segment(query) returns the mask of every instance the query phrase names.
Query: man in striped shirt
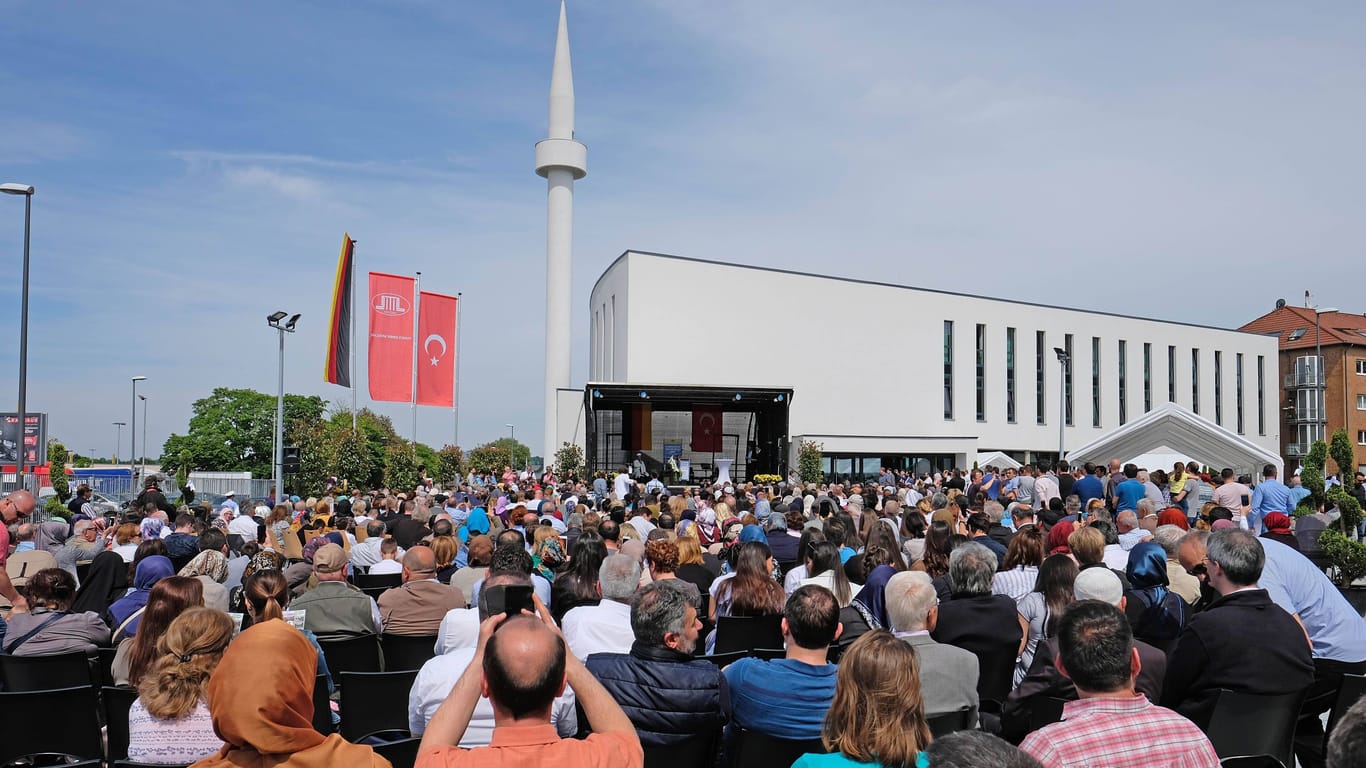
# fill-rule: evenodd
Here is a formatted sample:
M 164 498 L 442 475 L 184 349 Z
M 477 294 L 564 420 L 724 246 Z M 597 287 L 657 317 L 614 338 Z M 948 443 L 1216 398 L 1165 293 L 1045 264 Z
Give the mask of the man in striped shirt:
M 1058 670 L 1072 680 L 1081 699 L 1064 704 L 1063 721 L 1036 731 L 1023 740 L 1020 748 L 1051 768 L 1082 768 L 1102 765 L 1111 768 L 1219 768 L 1219 759 L 1207 738 L 1191 721 L 1169 709 L 1154 705 L 1134 688 L 1140 663 L 1127 618 L 1116 608 L 1101 601 L 1085 600 L 1072 605 L 1060 620 Z

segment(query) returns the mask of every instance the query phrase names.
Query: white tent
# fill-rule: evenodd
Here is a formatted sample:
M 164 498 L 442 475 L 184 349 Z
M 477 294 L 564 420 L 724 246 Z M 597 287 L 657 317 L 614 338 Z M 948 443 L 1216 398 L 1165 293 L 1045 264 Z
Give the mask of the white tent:
M 1087 462 L 1100 463 L 1116 458 L 1126 462 L 1147 454 L 1163 451 L 1192 457 L 1198 463 L 1216 468 L 1229 467 L 1241 472 L 1257 475 L 1265 464 L 1273 464 L 1283 471 L 1283 461 L 1277 454 L 1209 421 L 1174 403 L 1169 403 L 1158 407 L 1139 418 L 1115 429 L 1085 445 L 1067 452 L 1067 460 L 1074 464 Z
M 1003 469 L 1009 468 L 1014 469 L 1018 469 L 1022 466 L 1021 462 L 1017 461 L 1001 451 L 991 451 L 977 454 L 976 464 L 980 467 L 994 466 Z

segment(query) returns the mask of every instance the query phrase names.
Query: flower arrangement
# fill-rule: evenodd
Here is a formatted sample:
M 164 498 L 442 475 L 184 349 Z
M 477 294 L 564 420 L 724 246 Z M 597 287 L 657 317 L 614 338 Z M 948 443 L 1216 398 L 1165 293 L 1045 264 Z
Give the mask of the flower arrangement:
M 757 483 L 764 484 L 772 484 L 780 482 L 782 480 L 781 476 L 774 474 L 759 474 L 752 476 L 752 480 Z

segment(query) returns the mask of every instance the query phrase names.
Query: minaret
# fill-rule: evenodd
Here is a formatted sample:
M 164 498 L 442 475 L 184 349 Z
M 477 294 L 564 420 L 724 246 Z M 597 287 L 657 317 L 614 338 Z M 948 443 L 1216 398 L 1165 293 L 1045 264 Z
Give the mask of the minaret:
M 537 143 L 535 151 L 536 173 L 547 179 L 548 191 L 547 220 L 545 369 L 545 416 L 543 457 L 547 467 L 553 463 L 555 451 L 559 446 L 557 415 L 557 388 L 569 388 L 571 363 L 571 276 L 573 191 L 574 181 L 586 176 L 586 147 L 574 139 L 574 98 L 565 6 L 562 0 L 555 49 L 550 91 L 548 137 Z

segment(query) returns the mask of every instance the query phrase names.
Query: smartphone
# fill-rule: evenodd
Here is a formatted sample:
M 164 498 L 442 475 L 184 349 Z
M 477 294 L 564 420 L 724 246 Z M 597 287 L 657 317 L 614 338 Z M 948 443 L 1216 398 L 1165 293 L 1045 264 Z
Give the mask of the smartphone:
M 1241 502 L 1242 506 L 1250 506 L 1251 501 L 1249 495 L 1243 494 L 1241 497 Z
M 535 613 L 532 586 L 512 585 L 498 585 L 481 590 L 481 599 L 489 616 L 499 613 L 503 613 L 510 617 L 520 615 L 523 609 Z

